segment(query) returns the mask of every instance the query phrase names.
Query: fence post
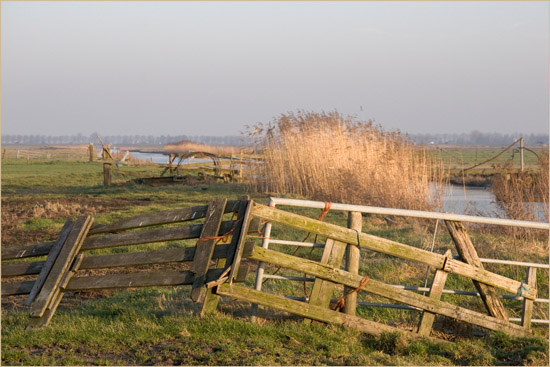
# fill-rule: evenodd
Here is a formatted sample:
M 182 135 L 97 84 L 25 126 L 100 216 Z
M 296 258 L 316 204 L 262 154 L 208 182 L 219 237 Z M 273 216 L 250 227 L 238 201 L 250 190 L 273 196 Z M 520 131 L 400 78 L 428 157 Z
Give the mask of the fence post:
M 7 148 L 4 148 L 2 158 L 5 159 L 7 158 Z
M 105 163 L 103 164 L 104 182 L 104 187 L 108 187 L 111 185 L 112 177 L 112 167 L 111 163 Z
M 441 297 L 448 274 L 448 273 L 443 270 L 436 270 L 429 293 L 429 297 L 433 299 L 439 300 Z M 421 317 L 418 328 L 418 334 L 426 336 L 429 336 L 432 329 L 433 323 L 435 319 L 435 314 L 424 310 Z M 451 250 L 447 250 L 444 256 L 448 258 L 452 258 Z
M 534 301 L 524 297 L 521 321 L 522 326 L 527 329 L 531 329 L 531 322 L 533 310 L 533 305 Z M 526 270 L 526 276 L 525 283 L 531 287 L 536 288 L 536 268 L 532 267 L 528 267 Z
M 358 246 L 347 244 L 345 266 L 347 271 L 354 274 L 358 274 L 360 258 L 360 250 Z M 362 214 L 359 212 L 348 212 L 348 228 L 356 230 L 360 232 L 362 231 Z M 357 292 L 353 292 L 347 296 L 346 302 L 343 311 L 347 314 L 354 315 L 356 314 L 357 296 Z M 354 288 L 346 287 L 344 289 L 344 294 L 350 292 Z
M 94 161 L 94 148 L 93 143 L 90 143 L 88 148 L 89 152 L 89 161 L 92 162 Z

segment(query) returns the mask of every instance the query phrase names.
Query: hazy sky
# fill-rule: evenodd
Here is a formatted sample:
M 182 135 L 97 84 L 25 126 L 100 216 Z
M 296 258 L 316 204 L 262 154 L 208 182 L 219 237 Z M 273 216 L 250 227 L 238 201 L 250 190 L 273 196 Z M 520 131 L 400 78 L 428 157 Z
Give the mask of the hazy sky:
M 245 127 L 259 121 L 268 122 L 281 113 L 302 109 L 316 111 L 333 109 L 365 119 L 373 118 L 387 129 L 399 129 L 412 133 L 470 132 L 475 129 L 485 132 L 549 133 L 549 2 L 158 2 L 1 2 L 1 51 L 2 133 L 63 135 L 80 133 L 160 135 L 238 135 Z

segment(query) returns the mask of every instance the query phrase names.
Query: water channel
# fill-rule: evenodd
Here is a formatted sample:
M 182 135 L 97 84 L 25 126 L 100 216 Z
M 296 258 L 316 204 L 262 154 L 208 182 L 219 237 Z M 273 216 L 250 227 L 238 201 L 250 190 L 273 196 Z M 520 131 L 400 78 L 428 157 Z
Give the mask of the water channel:
M 449 185 L 444 190 L 442 194 L 442 211 L 458 214 L 476 215 L 481 216 L 506 218 L 506 215 L 498 205 L 495 197 L 490 188 L 482 187 L 467 187 L 455 185 Z M 135 157 L 139 159 L 150 161 L 154 163 L 164 164 L 168 162 L 168 154 L 156 152 L 151 152 L 131 151 L 130 153 Z M 203 162 L 205 159 L 190 159 L 189 163 Z M 540 207 L 539 211 L 542 211 L 542 204 L 537 202 L 537 209 Z M 540 212 L 539 218 L 544 222 L 544 215 Z

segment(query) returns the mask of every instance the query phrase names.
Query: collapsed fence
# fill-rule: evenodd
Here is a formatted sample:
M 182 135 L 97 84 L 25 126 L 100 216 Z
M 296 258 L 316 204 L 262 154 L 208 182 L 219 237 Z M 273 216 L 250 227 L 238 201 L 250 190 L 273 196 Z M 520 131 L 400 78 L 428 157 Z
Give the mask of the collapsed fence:
M 273 205 L 298 205 L 323 208 L 325 204 L 317 202 L 286 202 L 282 199 L 272 199 L 270 207 L 244 199 L 235 201 L 215 199 L 207 205 L 139 215 L 109 224 L 92 226 L 92 217 L 80 217 L 75 223 L 67 222 L 56 241 L 28 246 L 2 248 L 2 295 L 29 295 L 27 302 L 31 309 L 30 329 L 48 325 L 65 292 L 94 289 L 190 285 L 193 302 L 202 302 L 202 314 L 215 312 L 220 295 L 296 314 L 306 319 L 352 326 L 375 336 L 385 331 L 400 331 L 411 337 L 430 336 L 435 315 L 441 315 L 492 330 L 499 330 L 515 336 L 530 336 L 534 301 L 544 301 L 537 298 L 536 267 L 531 266 L 525 281 L 518 281 L 484 269 L 464 229 L 457 220 L 472 221 L 472 217 L 460 216 L 450 217 L 441 213 L 430 213 L 437 219 L 445 220 L 460 256 L 454 259 L 449 251 L 442 255 L 363 232 L 356 228 L 347 228 L 278 209 Z M 395 287 L 360 273 L 354 258 L 362 248 L 429 266 L 436 271 L 427 296 L 416 293 L 405 286 Z M 421 311 L 422 317 L 416 332 L 410 332 L 355 315 L 353 296 L 360 292 L 373 294 Z M 270 237 L 271 222 L 327 238 L 322 245 L 310 245 L 323 248 L 321 260 L 303 258 L 269 249 L 268 244 L 278 241 Z M 307 274 L 314 282 L 311 295 L 303 301 L 264 291 L 260 287 L 266 263 Z M 484 301 L 486 313 L 471 310 L 440 300 L 448 274 L 454 274 L 471 279 Z M 194 246 L 149 251 L 102 255 L 88 255 L 89 250 L 196 238 Z M 524 301 L 521 325 L 511 324 L 496 288 L 509 292 L 508 296 Z M 258 261 L 255 289 L 235 283 L 245 280 L 250 269 L 242 259 Z M 141 265 L 178 264 L 191 261 L 190 266 L 177 269 L 136 271 L 134 267 Z M 90 274 L 89 270 L 99 270 L 121 267 L 131 272 L 122 274 Z M 358 212 L 366 207 L 333 204 L 331 209 Z M 331 301 L 338 284 L 347 287 L 334 306 Z M 24 262 L 9 262 L 12 260 L 47 255 L 46 261 Z M 525 222 L 531 228 L 548 228 L 548 223 Z M 22 276 L 38 276 L 31 280 L 3 281 Z M 251 233 L 259 231 L 261 221 L 266 221 L 262 237 Z M 203 224 L 180 225 L 203 218 Z M 341 263 L 348 252 L 346 269 L 341 269 Z M 397 209 L 369 208 L 373 211 L 393 211 Z M 413 217 L 423 212 L 406 211 Z M 258 236 L 263 240 L 262 246 L 257 246 Z M 225 213 L 233 217 L 229 220 L 223 219 Z

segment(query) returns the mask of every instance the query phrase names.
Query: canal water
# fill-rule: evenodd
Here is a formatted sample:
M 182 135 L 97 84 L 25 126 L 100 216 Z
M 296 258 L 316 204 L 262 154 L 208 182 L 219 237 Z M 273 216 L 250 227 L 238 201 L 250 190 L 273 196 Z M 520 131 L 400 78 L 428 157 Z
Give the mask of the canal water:
M 442 194 L 442 211 L 451 212 L 457 214 L 477 215 L 481 216 L 506 218 L 506 215 L 498 205 L 495 197 L 489 188 L 481 187 L 467 187 L 455 185 L 449 185 L 444 190 Z M 129 151 L 133 156 L 140 159 L 162 164 L 168 163 L 168 154 L 152 152 Z M 543 208 L 542 203 L 536 203 L 539 213 L 540 220 L 544 221 Z M 191 163 L 201 162 L 205 159 L 196 159 L 187 161 Z

